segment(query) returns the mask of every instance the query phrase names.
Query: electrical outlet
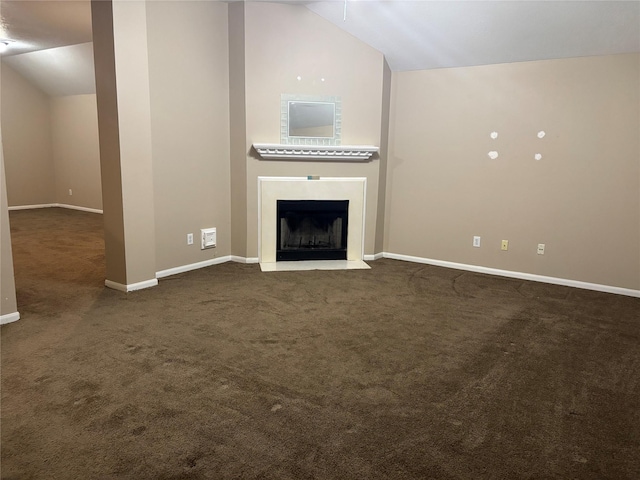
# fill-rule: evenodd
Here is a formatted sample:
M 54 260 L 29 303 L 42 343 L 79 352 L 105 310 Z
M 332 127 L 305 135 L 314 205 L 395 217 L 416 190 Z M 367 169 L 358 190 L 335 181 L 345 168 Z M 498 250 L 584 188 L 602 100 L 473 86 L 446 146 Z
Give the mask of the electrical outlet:
M 72 189 L 69 189 L 68 191 L 68 195 L 71 196 L 72 196 Z
M 187 245 L 193 245 L 194 241 L 194 238 L 193 233 L 189 233 L 188 235 L 187 233 Z
M 506 251 L 508 250 L 508 240 L 502 240 L 501 245 L 501 250 Z
M 480 247 L 481 245 L 481 237 L 479 236 L 474 236 L 473 239 L 473 247 Z
M 545 249 L 545 244 L 538 244 L 537 249 L 537 254 L 540 255 L 544 255 Z

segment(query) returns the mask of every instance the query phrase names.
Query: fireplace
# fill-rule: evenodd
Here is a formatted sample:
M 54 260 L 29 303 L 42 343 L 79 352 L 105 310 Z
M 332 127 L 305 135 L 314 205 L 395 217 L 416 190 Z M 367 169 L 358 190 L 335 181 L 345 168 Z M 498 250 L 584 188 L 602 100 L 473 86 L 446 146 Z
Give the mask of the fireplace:
M 329 269 L 370 268 L 364 261 L 364 250 L 366 178 L 360 177 L 313 177 L 258 177 L 258 243 L 259 261 L 262 271 L 273 271 Z M 343 254 L 340 260 L 332 260 L 286 261 L 276 258 L 282 244 L 282 238 L 277 238 L 281 222 L 278 216 L 278 204 L 282 201 L 318 201 L 345 202 L 347 213 L 343 218 L 341 227 L 333 226 L 332 242 L 336 231 L 341 230 L 338 236 L 343 242 L 339 249 L 346 249 L 346 260 Z M 322 248 L 306 248 L 307 251 L 320 251 Z M 298 239 L 298 244 L 305 242 Z
M 277 200 L 277 240 L 276 261 L 315 260 L 347 260 L 347 239 L 349 200 Z

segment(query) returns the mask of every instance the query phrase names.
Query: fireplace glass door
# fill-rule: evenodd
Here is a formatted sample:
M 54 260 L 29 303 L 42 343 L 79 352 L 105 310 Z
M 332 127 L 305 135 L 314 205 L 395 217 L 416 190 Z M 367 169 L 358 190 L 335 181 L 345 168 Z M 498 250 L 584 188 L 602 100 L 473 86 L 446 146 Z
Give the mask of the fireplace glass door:
M 277 244 L 276 261 L 311 260 L 347 260 L 347 252 L 348 200 L 277 200 Z

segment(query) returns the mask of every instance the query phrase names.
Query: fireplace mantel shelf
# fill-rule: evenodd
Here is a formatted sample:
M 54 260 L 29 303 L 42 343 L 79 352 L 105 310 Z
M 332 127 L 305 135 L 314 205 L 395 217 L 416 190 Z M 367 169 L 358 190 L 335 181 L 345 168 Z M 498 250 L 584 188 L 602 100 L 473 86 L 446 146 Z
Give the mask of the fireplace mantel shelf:
M 378 147 L 368 145 L 364 146 L 343 145 L 331 146 L 303 145 L 267 144 L 260 144 L 254 143 L 253 147 L 263 160 L 304 160 L 315 161 L 319 160 L 330 161 L 350 161 L 365 162 L 370 160 L 373 154 L 378 152 Z

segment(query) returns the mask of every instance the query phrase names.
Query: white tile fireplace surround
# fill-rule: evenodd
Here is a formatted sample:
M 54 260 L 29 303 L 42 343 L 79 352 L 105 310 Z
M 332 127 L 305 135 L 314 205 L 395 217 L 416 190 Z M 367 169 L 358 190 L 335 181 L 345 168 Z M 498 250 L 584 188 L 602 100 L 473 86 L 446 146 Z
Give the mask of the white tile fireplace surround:
M 262 271 L 314 269 L 359 268 L 369 268 L 364 261 L 364 234 L 366 178 L 356 177 L 341 178 L 335 177 L 289 177 L 258 177 L 258 191 L 259 207 L 258 212 L 259 260 Z M 276 262 L 277 238 L 277 200 L 348 200 L 347 261 L 328 261 Z

